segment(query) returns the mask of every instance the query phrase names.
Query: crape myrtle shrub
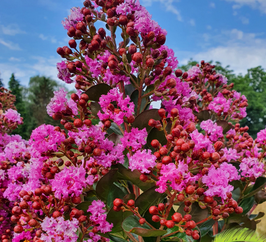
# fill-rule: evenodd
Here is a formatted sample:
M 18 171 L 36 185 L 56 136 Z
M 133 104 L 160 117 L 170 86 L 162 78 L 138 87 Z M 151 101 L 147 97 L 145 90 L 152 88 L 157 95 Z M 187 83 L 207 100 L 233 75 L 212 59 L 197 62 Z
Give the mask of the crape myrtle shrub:
M 65 89 L 58 90 L 47 107 L 48 114 L 63 125 L 65 129 L 44 124 L 34 130 L 28 142 L 17 135 L 8 135 L 23 121 L 13 107 L 14 97 L 5 89 L 1 88 L 0 136 L 0 232 L 2 241 L 53 241 L 134 241 L 208 241 L 225 229 L 238 226 L 256 229 L 257 220 L 264 214 L 250 215 L 255 206 L 265 200 L 264 188 L 266 183 L 264 162 L 266 139 L 266 130 L 260 131 L 254 141 L 248 133 L 248 127 L 240 127 L 238 122 L 246 116 L 247 98 L 233 90 L 233 84 L 228 85 L 225 77 L 215 72 L 214 66 L 203 61 L 184 73 L 177 68 L 178 63 L 173 51 L 165 45 L 166 31 L 151 19 L 151 15 L 135 0 L 86 0 L 82 8 L 72 8 L 69 16 L 62 22 L 70 38 L 68 46 L 56 49 L 63 59 L 57 66 L 59 72 L 58 77 L 67 83 L 74 83 L 77 90 L 68 101 Z M 161 110 L 152 108 L 151 101 L 161 101 Z M 96 28 L 95 23 L 104 22 L 106 28 Z

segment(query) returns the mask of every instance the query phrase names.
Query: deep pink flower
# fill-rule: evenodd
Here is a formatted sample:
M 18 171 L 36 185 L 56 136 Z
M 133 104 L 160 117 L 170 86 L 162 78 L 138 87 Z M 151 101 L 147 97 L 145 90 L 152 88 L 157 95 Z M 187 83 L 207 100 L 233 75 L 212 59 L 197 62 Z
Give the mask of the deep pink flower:
M 42 230 L 46 233 L 42 233 L 42 235 L 40 239 L 47 242 L 76 242 L 78 238 L 77 232 L 79 225 L 79 221 L 75 218 L 74 218 L 70 221 L 71 220 L 66 220 L 62 217 L 53 218 L 45 217 L 42 223 L 41 224 Z
M 259 161 L 257 158 L 253 158 L 249 157 L 243 159 L 240 164 L 241 175 L 245 177 L 254 177 L 256 178 L 262 176 L 265 172 L 264 168 L 264 164 L 260 162 Z
M 132 172 L 134 170 L 138 170 L 142 173 L 150 173 L 150 170 L 147 169 L 152 168 L 156 165 L 156 156 L 155 156 L 151 154 L 151 150 L 144 150 L 142 151 L 138 150 L 131 156 L 130 157 L 129 153 L 127 154 L 129 161 L 129 170 L 130 168 Z
M 240 179 L 240 177 L 237 170 L 233 165 L 226 163 L 222 163 L 220 167 L 216 169 L 213 165 L 209 170 L 208 174 L 202 177 L 202 181 L 208 188 L 204 194 L 207 196 L 218 196 L 222 198 L 222 199 L 226 199 L 227 195 L 227 192 L 230 192 L 235 188 L 231 185 L 229 185 L 229 182 Z
M 81 12 L 80 8 L 78 7 L 74 7 L 70 9 L 70 14 L 67 19 L 66 17 L 64 21 L 62 21 L 62 26 L 63 24 L 64 28 L 68 30 L 71 26 L 76 27 L 77 22 L 82 21 L 84 16 Z
M 142 146 L 146 144 L 146 141 L 147 133 L 146 129 L 139 130 L 138 128 L 132 128 L 130 133 L 129 131 L 129 133 L 125 131 L 124 135 L 120 140 L 123 146 L 128 149 L 131 147 L 133 151 L 135 151 L 142 148 Z
M 3 115 L 4 115 L 8 122 L 13 122 L 18 124 L 22 124 L 22 122 L 23 124 L 22 119 L 20 115 L 16 110 L 12 109 L 8 109 Z
M 29 141 L 29 145 L 30 145 L 35 149 L 41 153 L 49 151 L 57 151 L 58 147 L 61 143 L 61 142 L 65 140 L 65 137 L 63 133 L 54 130 L 55 127 L 51 125 L 46 125 L 44 124 L 33 130 Z
M 155 190 L 160 193 L 164 193 L 167 189 L 167 185 L 170 185 L 171 188 L 177 191 L 181 191 L 185 188 L 187 179 L 191 177 L 189 173 L 188 172 L 188 165 L 183 162 L 179 162 L 177 166 L 173 163 L 171 163 L 166 165 L 162 165 L 162 170 L 161 168 L 160 173 L 159 180 L 155 183 L 159 187 Z
M 209 152 L 211 153 L 215 151 L 212 144 L 213 144 L 207 137 L 200 133 L 199 133 L 197 129 L 190 134 L 191 139 L 195 142 L 195 145 L 194 150 L 198 150 L 204 148 Z
M 102 233 L 106 233 L 111 231 L 113 226 L 113 224 L 111 224 L 106 221 L 107 216 L 105 208 L 104 210 L 105 204 L 100 200 L 94 200 L 90 206 L 88 208 L 87 212 L 90 212 L 91 214 L 89 218 L 92 221 L 97 225 L 97 229 Z
M 258 132 L 256 141 L 261 144 L 264 145 L 266 144 L 266 129 L 261 130 L 260 132 Z
M 74 82 L 73 81 L 71 78 L 71 74 L 68 69 L 66 63 L 63 61 L 59 63 L 57 63 L 57 68 L 59 73 L 58 74 L 58 78 L 69 84 L 70 83 Z
M 219 137 L 220 138 L 223 137 L 223 129 L 222 127 L 217 125 L 216 123 L 209 119 L 210 120 L 203 121 L 201 122 L 200 127 L 205 130 L 205 131 L 208 135 L 209 139 L 213 142 L 217 141 Z
M 87 185 L 85 177 L 86 173 L 85 169 L 81 166 L 82 167 L 77 167 L 71 166 L 69 167 L 65 167 L 58 173 L 56 173 L 55 177 L 51 181 L 52 189 L 55 193 L 55 197 L 59 199 L 61 199 L 61 197 L 66 198 L 71 195 L 75 194 L 75 196 L 80 196 L 83 190 Z
M 224 153 L 223 158 L 224 156 L 229 163 L 231 160 L 236 161 L 241 157 L 241 154 L 238 153 L 236 149 L 232 148 L 223 148 L 222 150 Z
M 128 96 L 124 99 L 122 93 L 119 93 L 118 89 L 113 88 L 109 91 L 107 95 L 102 95 L 99 100 L 99 103 L 102 109 L 103 113 L 100 110 L 98 113 L 100 120 L 104 120 L 109 119 L 113 120 L 117 125 L 121 125 L 123 122 L 123 118 L 125 117 L 129 117 L 134 114 L 134 105 L 131 101 L 130 103 L 130 99 Z M 110 103 L 115 102 L 117 103 L 117 108 L 120 110 L 112 110 L 108 108 L 110 104 Z
M 230 108 L 232 102 L 231 99 L 227 100 L 222 94 L 222 93 L 219 92 L 218 94 L 208 106 L 209 110 L 213 110 L 216 113 L 220 113 L 224 112 L 225 113 L 229 112 Z

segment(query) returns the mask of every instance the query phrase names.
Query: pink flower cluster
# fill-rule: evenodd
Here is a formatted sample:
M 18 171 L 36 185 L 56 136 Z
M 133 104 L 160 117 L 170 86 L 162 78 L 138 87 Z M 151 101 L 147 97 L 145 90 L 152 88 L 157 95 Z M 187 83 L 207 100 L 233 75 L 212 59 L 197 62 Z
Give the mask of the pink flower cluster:
M 121 125 L 123 123 L 124 117 L 129 117 L 133 115 L 134 113 L 134 104 L 131 102 L 129 97 L 123 98 L 123 94 L 119 93 L 118 89 L 114 88 L 109 91 L 107 95 L 102 95 L 100 98 L 99 103 L 103 111 L 99 111 L 98 114 L 100 120 L 107 120 L 109 119 L 114 121 L 117 125 Z M 117 109 L 109 105 L 113 102 L 116 102 L 117 108 Z

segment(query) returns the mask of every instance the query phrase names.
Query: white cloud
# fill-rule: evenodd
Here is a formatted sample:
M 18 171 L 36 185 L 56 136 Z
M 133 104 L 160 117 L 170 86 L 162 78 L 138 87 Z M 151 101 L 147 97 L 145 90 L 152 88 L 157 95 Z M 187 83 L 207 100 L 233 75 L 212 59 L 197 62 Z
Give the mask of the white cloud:
M 186 64 L 190 57 L 198 61 L 204 60 L 208 61 L 212 60 L 221 62 L 223 66 L 230 65 L 230 68 L 237 74 L 241 73 L 246 75 L 247 69 L 259 66 L 266 68 L 265 58 L 266 54 L 266 39 L 259 38 L 260 34 L 249 33 L 245 33 L 242 31 L 235 29 L 228 31 L 223 31 L 218 35 L 209 34 L 205 34 L 201 37 L 208 43 L 208 47 L 201 51 L 196 53 L 186 53 L 187 58 L 180 59 L 180 64 Z
M 183 20 L 179 10 L 173 5 L 174 0 L 140 0 L 143 5 L 147 7 L 147 6 L 151 6 L 154 2 L 159 2 L 164 5 L 166 11 L 171 12 L 177 16 L 178 21 L 182 21 Z
M 46 40 L 50 41 L 52 43 L 57 43 L 57 40 L 53 37 L 49 37 L 42 34 L 41 33 L 38 37 L 43 40 L 45 41 Z
M 209 25 L 208 25 L 205 27 L 209 30 L 211 30 L 213 28 Z
M 15 36 L 13 35 L 21 34 L 25 34 L 26 32 L 21 30 L 17 24 L 10 24 L 6 26 L 2 25 L 1 24 L 1 28 L 0 26 L 2 32 L 4 33 L 2 34 L 8 35 Z
M 10 56 L 9 61 L 20 62 L 21 60 L 21 59 L 13 57 L 11 57 Z
M 240 19 L 243 24 L 249 24 L 249 19 L 247 17 L 241 16 Z
M 210 5 L 211 8 L 215 8 L 215 3 L 213 2 L 211 2 Z
M 264 0 L 225 0 L 229 2 L 234 2 L 235 4 L 233 5 L 233 9 L 241 8 L 242 6 L 246 5 L 251 7 L 255 9 L 259 9 L 261 11 L 266 14 L 266 1 Z
M 195 22 L 194 19 L 191 19 L 189 22 L 189 23 L 191 26 L 195 26 Z
M 21 50 L 21 49 L 18 44 L 10 42 L 11 41 L 6 41 L 2 39 L 0 39 L 0 44 L 4 45 L 5 46 L 11 50 Z
M 57 57 L 52 57 L 46 58 L 38 56 L 32 56 L 31 58 L 34 62 L 33 64 L 29 64 L 21 62 L 17 62 L 17 64 L 15 61 L 11 63 L 4 62 L 0 62 L 0 69 L 1 77 L 3 80 L 6 87 L 12 73 L 15 73 L 16 76 L 22 85 L 27 86 L 29 82 L 30 77 L 37 75 L 42 75 L 53 78 L 53 79 L 58 81 L 59 83 L 63 83 L 62 81 L 57 78 L 57 73 L 58 74 L 56 66 L 57 62 L 60 62 L 61 58 L 59 56 Z

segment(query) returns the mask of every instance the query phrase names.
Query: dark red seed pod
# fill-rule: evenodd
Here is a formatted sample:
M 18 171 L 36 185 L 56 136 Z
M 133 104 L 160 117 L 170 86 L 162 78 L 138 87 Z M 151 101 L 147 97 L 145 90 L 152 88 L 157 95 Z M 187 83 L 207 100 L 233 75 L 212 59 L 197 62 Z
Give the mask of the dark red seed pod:
M 158 209 L 156 206 L 151 206 L 149 209 L 149 213 L 153 215 L 157 215 L 159 210 Z
M 179 223 L 182 219 L 182 215 L 179 213 L 174 213 L 172 216 L 172 220 L 177 223 Z

